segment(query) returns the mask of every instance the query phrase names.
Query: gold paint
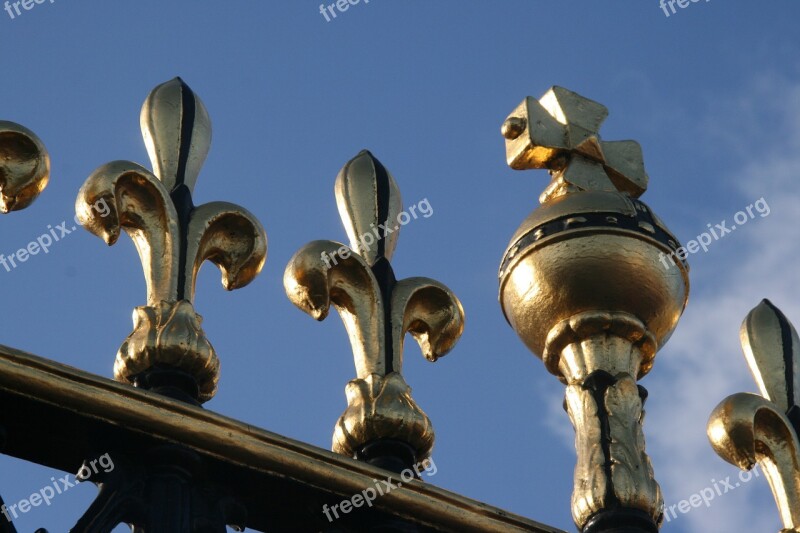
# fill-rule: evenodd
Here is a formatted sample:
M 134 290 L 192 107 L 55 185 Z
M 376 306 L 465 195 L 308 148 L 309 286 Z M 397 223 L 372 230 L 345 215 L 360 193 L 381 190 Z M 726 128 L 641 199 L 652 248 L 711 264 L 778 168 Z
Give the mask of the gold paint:
M 641 425 L 644 414 L 636 383 L 629 375 L 621 374 L 616 385 L 610 386 L 605 395 L 604 403 L 609 412 L 610 444 L 612 458 L 611 479 L 615 496 L 622 505 L 651 512 L 654 521 L 658 521 L 663 500 L 659 486 L 654 479 L 652 467 L 649 458 L 644 451 L 644 438 Z M 580 451 L 575 471 L 572 507 L 576 522 L 584 523 L 593 515 L 607 508 L 613 503 L 606 500 L 609 481 L 606 471 L 606 461 L 602 446 L 602 436 L 599 408 L 592 394 L 579 385 L 568 385 L 566 395 L 566 403 L 569 416 L 576 430 L 576 449 Z
M 506 139 L 507 164 L 516 170 L 533 169 L 549 169 L 553 177 L 553 184 L 558 184 L 541 196 L 541 202 L 575 191 L 598 190 L 623 192 L 635 198 L 643 194 L 647 187 L 648 177 L 645 173 L 641 149 L 638 143 L 631 141 L 604 142 L 599 139 L 598 131 L 608 112 L 604 106 L 561 87 L 552 87 L 539 101 L 529 96 L 511 113 L 502 126 L 501 131 Z
M 402 366 L 402 356 L 405 334 L 409 332 L 419 345 L 425 358 L 433 362 L 452 349 L 462 334 L 464 325 L 464 314 L 459 300 L 447 287 L 433 279 L 421 277 L 413 277 L 398 281 L 392 292 L 392 319 L 395 360 L 394 368 L 399 370 Z
M 623 506 L 640 509 L 649 513 L 654 521 L 659 521 L 663 501 L 649 458 L 646 454 L 642 427 L 644 412 L 634 376 L 643 375 L 642 364 L 651 364 L 655 354 L 655 341 L 642 322 L 630 315 L 621 313 L 585 312 L 576 315 L 554 327 L 548 339 L 545 360 L 548 365 L 558 364 L 557 371 L 567 385 L 567 408 L 576 432 L 576 448 L 578 454 L 572 499 L 573 518 L 582 527 L 594 514 L 615 505 L 607 497 L 607 487 L 611 483 L 615 497 Z M 598 405 L 592 392 L 585 387 L 586 378 L 599 371 L 605 371 L 617 380 L 605 391 L 602 405 Z M 601 432 L 601 410 L 605 410 L 608 423 L 608 436 Z M 609 460 L 605 455 L 603 449 L 604 438 L 609 441 Z M 611 480 L 607 477 L 606 467 L 610 462 Z
M 797 433 L 797 416 L 798 402 L 794 395 L 800 392 L 796 387 L 800 354 L 797 332 L 783 314 L 765 299 L 748 314 L 742 325 L 740 336 L 745 356 L 762 395 L 739 393 L 728 397 L 715 408 L 709 420 L 707 431 L 712 446 L 719 456 L 743 470 L 749 470 L 759 463 L 770 485 L 786 532 L 800 532 L 800 440 Z M 787 414 L 794 411 L 794 423 Z
M 596 514 L 619 506 L 641 510 L 658 523 L 661 518 L 662 497 L 646 452 L 642 428 L 643 408 L 636 381 L 651 371 L 657 350 L 667 341 L 678 322 L 688 298 L 688 264 L 663 264 L 661 257 L 671 253 L 677 240 L 646 205 L 635 199 L 645 191 L 648 182 L 639 145 L 633 141 L 604 142 L 597 133 L 608 112 L 605 107 L 565 89 L 554 87 L 539 100 L 528 97 L 512 112 L 503 125 L 508 164 L 515 169 L 549 169 L 552 181 L 540 198 L 541 205 L 524 221 L 510 242 L 500 270 L 500 302 L 507 320 L 529 349 L 543 360 L 547 369 L 567 385 L 566 402 L 576 433 L 577 463 L 572 503 L 573 518 L 580 529 Z
M 402 375 L 395 371 L 384 376 L 373 374 L 349 382 L 346 387 L 347 409 L 337 422 L 335 427 L 332 448 L 335 452 L 351 457 L 365 444 L 376 439 L 389 438 L 406 442 L 416 450 L 421 460 L 428 457 L 433 447 L 435 437 L 431 421 L 411 397 L 411 389 L 405 382 Z
M 377 160 L 363 153 L 349 161 L 342 169 L 337 176 L 334 189 L 339 213 L 353 250 L 358 251 L 371 267 L 378 260 L 378 247 L 374 245 L 365 250 L 359 240 L 361 236 L 371 233 L 378 223 L 392 227 L 402 209 L 402 202 L 399 189 L 392 175 L 386 170 L 388 185 L 389 206 L 385 218 L 379 219 L 377 200 L 376 165 L 381 165 Z M 388 261 L 392 258 L 400 232 L 394 231 L 383 238 L 385 248 L 383 255 Z
M 744 320 L 740 330 L 740 340 L 746 361 L 763 397 L 771 401 L 785 412 L 798 403 L 796 395 L 800 394 L 800 370 L 797 366 L 800 359 L 797 354 L 800 349 L 800 341 L 793 325 L 766 300 L 753 309 Z M 795 366 L 788 369 L 792 379 L 787 382 L 786 360 L 783 356 L 784 350 L 792 354 L 790 360 Z M 790 346 L 783 346 L 783 325 L 789 333 Z M 791 400 L 790 395 L 795 395 Z
M 135 163 L 124 161 L 114 161 L 95 170 L 81 188 L 76 201 L 76 212 L 79 221 L 87 230 L 104 240 L 109 245 L 116 244 L 122 229 L 132 238 L 140 257 L 146 282 L 148 306 L 156 306 L 161 301 L 177 301 L 179 237 L 178 216 L 169 194 L 156 176 L 146 169 Z M 92 206 L 98 202 L 105 202 L 111 211 L 103 218 Z
M 636 381 L 628 374 L 621 374 L 616 384 L 610 387 L 606 393 L 605 404 L 609 414 L 609 422 L 611 439 L 612 477 L 615 494 L 622 504 L 628 507 L 641 509 L 650 512 L 653 519 L 658 523 L 663 505 L 663 500 L 660 488 L 654 477 L 654 473 L 650 460 L 645 451 L 645 442 L 643 430 L 644 413 L 642 401 L 639 396 Z
M 150 93 L 142 107 L 140 115 L 140 125 L 144 141 L 154 172 L 159 178 L 167 190 L 172 191 L 176 187 L 181 166 L 181 150 L 184 131 L 182 127 L 188 113 L 193 113 L 191 137 L 191 144 L 181 181 L 192 191 L 209 150 L 211 142 L 211 125 L 209 116 L 203 103 L 196 95 L 187 93 L 185 85 L 177 78 L 158 86 Z M 187 109 L 187 103 L 191 109 Z
M 332 241 L 313 241 L 303 247 L 290 259 L 284 274 L 284 285 L 288 298 L 299 308 L 317 320 L 325 320 L 332 304 L 339 313 L 348 333 L 353 351 L 357 376 L 364 378 L 372 374 L 385 375 L 385 362 L 382 356 L 382 348 L 385 344 L 382 309 L 383 303 L 377 281 L 363 258 L 354 253 L 345 258 L 338 257 L 337 264 L 328 267 L 323 260 L 323 253 L 330 257 L 337 257 L 336 251 L 345 245 Z
M 222 284 L 228 291 L 245 286 L 258 275 L 266 259 L 267 241 L 263 227 L 253 215 L 243 208 L 226 202 L 213 202 L 192 208 L 182 221 L 176 208 L 175 198 L 190 195 L 210 145 L 211 125 L 201 100 L 177 77 L 155 88 L 144 103 L 141 116 L 142 131 L 154 172 L 130 161 L 114 161 L 99 168 L 85 181 L 76 201 L 77 216 L 82 225 L 110 245 L 114 244 L 123 230 L 132 238 L 140 257 L 147 285 L 147 305 L 134 310 L 135 329 L 120 348 L 115 365 L 115 379 L 130 384 L 136 375 L 158 364 L 178 368 L 194 376 L 200 388 L 200 401 L 206 401 L 214 395 L 219 377 L 219 360 L 200 327 L 201 317 L 192 310 L 196 279 L 202 263 L 207 260 L 217 265 L 222 274 Z M 111 209 L 102 217 L 92 206 L 102 199 Z M 181 265 L 181 247 L 186 251 Z M 191 139 L 182 139 L 189 131 Z
M 50 162 L 48 153 L 43 143 L 33 132 L 18 124 L 6 121 L 0 121 L 0 213 L 5 213 L 26 208 L 35 200 L 48 184 L 50 172 Z
M 605 470 L 605 457 L 602 444 L 601 422 L 597 403 L 590 393 L 583 389 L 582 385 L 569 385 L 566 390 L 566 401 L 567 411 L 575 429 L 575 447 L 578 452 L 574 475 L 574 484 L 571 501 L 572 514 L 576 521 L 585 522 L 588 518 L 606 507 L 605 497 L 609 480 Z
M 333 440 L 333 451 L 349 456 L 371 441 L 388 438 L 399 439 L 415 448 L 419 461 L 429 456 L 434 441 L 433 430 L 429 419 L 413 400 L 402 375 L 404 337 L 409 332 L 419 344 L 425 357 L 432 362 L 452 350 L 463 330 L 464 314 L 459 300 L 448 288 L 433 279 L 415 277 L 382 286 L 372 268 L 389 268 L 388 262 L 395 248 L 399 229 L 385 236 L 383 250 L 376 242 L 366 246 L 362 237 L 380 225 L 394 226 L 397 216 L 402 210 L 398 188 L 392 177 L 369 152 L 364 151 L 347 163 L 337 177 L 335 190 L 339 211 L 351 242 L 350 248 L 333 241 L 315 241 L 301 248 L 288 263 L 283 277 L 287 295 L 294 304 L 317 320 L 323 320 L 327 315 L 331 304 L 337 309 L 348 332 L 353 352 L 357 377 L 346 386 L 348 408 L 336 424 Z M 386 172 L 386 197 L 382 199 L 378 193 L 381 172 Z M 380 201 L 386 201 L 386 217 L 380 218 Z M 391 338 L 386 339 L 388 321 Z
M 134 330 L 126 339 L 120 347 L 114 368 L 114 376 L 134 376 L 140 372 L 159 364 L 181 368 L 196 378 L 199 384 L 213 384 L 219 373 L 219 359 L 201 327 L 202 317 L 196 313 L 188 301 L 182 300 L 175 303 L 161 301 L 155 306 L 136 307 L 133 313 Z M 205 394 L 212 392 L 206 389 L 201 390 Z
M 598 371 L 605 371 L 615 376 L 621 374 L 629 375 L 637 378 L 644 375 L 653 364 L 656 348 L 654 339 L 642 322 L 634 316 L 624 313 L 612 313 L 601 311 L 579 313 L 557 324 L 551 331 L 546 345 L 544 359 L 546 366 L 566 384 L 580 384 L 592 374 Z

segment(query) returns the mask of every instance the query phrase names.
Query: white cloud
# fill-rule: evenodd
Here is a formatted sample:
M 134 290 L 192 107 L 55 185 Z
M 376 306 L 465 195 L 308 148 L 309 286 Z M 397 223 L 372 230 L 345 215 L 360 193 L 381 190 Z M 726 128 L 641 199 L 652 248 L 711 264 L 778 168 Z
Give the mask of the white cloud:
M 745 315 L 764 297 L 770 298 L 791 319 L 800 324 L 797 283 L 800 258 L 800 240 L 796 239 L 800 219 L 800 86 L 777 76 L 762 76 L 744 95 L 724 101 L 713 109 L 706 123 L 706 131 L 721 140 L 716 146 L 706 146 L 708 157 L 737 162 L 742 170 L 709 178 L 731 184 L 738 196 L 725 202 L 734 207 L 726 218 L 731 219 L 736 211 L 763 197 L 771 208 L 768 217 L 757 217 L 727 236 L 706 254 L 694 255 L 693 292 L 686 312 L 672 340 L 659 355 L 652 381 L 644 383 L 652 393 L 646 429 L 649 448 L 669 506 L 727 476 L 737 483 L 738 470 L 719 459 L 710 448 L 704 431 L 709 413 L 722 399 L 735 392 L 756 391 L 738 343 L 738 329 Z M 754 480 L 704 506 L 681 515 L 667 526 L 672 531 L 745 531 L 750 532 L 779 531 L 780 522 L 768 485 L 763 478 Z M 688 198 L 702 209 L 702 198 Z

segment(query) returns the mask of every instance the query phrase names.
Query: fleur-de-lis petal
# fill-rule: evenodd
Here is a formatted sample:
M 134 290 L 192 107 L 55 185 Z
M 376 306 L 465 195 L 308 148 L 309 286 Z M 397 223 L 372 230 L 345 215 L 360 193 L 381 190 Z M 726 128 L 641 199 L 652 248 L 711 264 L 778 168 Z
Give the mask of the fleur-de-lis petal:
M 735 394 L 727 398 L 716 407 L 709 420 L 707 431 L 712 446 L 719 456 L 743 470 L 749 470 L 759 463 L 772 489 L 786 532 L 800 532 L 800 410 L 798 406 L 798 358 L 800 343 L 796 330 L 780 310 L 765 299 L 748 314 L 741 327 L 740 337 L 744 354 L 762 396 L 746 393 Z
M 355 253 L 338 259 L 335 264 L 330 264 L 337 253 L 344 245 L 338 242 L 321 240 L 312 242 L 301 248 L 290 260 L 284 273 L 284 286 L 288 297 L 296 306 L 317 320 L 323 320 L 327 317 L 331 303 L 338 310 L 350 338 L 358 378 L 363 379 L 372 374 L 385 375 L 385 362 L 381 352 L 384 344 L 384 328 L 383 303 L 380 288 L 377 281 L 363 258 Z
M 191 194 L 210 145 L 211 129 L 208 115 L 201 101 L 179 77 L 155 88 L 145 101 L 140 119 L 143 136 L 154 168 L 152 172 L 135 163 L 124 161 L 111 162 L 95 171 L 80 190 L 76 204 L 78 219 L 87 229 L 111 245 L 116 242 L 122 229 L 130 235 L 138 250 L 147 282 L 147 305 L 134 311 L 134 330 L 119 350 L 115 367 L 115 379 L 195 402 L 207 401 L 215 393 L 219 375 L 219 361 L 201 326 L 202 318 L 193 311 L 196 278 L 201 265 L 207 260 L 217 265 L 222 273 L 222 285 L 229 290 L 246 286 L 259 273 L 266 259 L 267 241 L 263 227 L 253 215 L 241 207 L 225 202 L 215 202 L 194 207 Z M 99 203 L 108 209 L 97 209 Z
M 0 121 L 0 213 L 7 213 L 11 211 L 24 209 L 32 203 L 45 188 L 49 180 L 50 170 L 50 163 L 49 156 L 42 142 L 33 132 L 21 125 L 7 121 Z
M 349 239 L 351 248 L 356 251 L 372 266 L 382 257 L 391 260 L 399 235 L 399 226 L 395 226 L 398 214 L 402 211 L 402 203 L 399 189 L 393 177 L 383 165 L 365 149 L 343 167 L 336 178 L 335 193 L 338 209 Z M 368 235 L 375 238 L 375 242 L 371 244 L 365 242 Z M 385 232 L 387 227 L 392 233 Z M 375 237 L 376 229 L 379 235 Z
M 719 456 L 743 470 L 749 470 L 759 463 L 771 487 L 786 531 L 800 531 L 800 450 L 797 433 L 785 413 L 775 404 L 755 394 L 739 393 L 726 398 L 712 413 L 707 430 L 712 446 Z
M 246 286 L 259 274 L 265 262 L 267 253 L 267 242 L 266 235 L 260 223 L 250 212 L 239 206 L 226 202 L 212 202 L 196 207 L 190 217 L 187 232 L 187 257 L 194 258 L 193 263 L 186 263 L 184 297 L 193 302 L 197 274 L 203 262 L 207 260 L 217 265 L 222 274 L 222 283 L 225 289 L 232 290 Z
M 153 306 L 162 301 L 174 301 L 177 297 L 177 277 L 179 236 L 178 217 L 169 193 L 155 175 L 140 165 L 126 161 L 114 161 L 99 168 L 91 174 L 80 190 L 76 202 L 76 212 L 79 222 L 89 231 L 102 239 L 109 245 L 116 244 L 122 229 L 131 237 L 138 251 L 146 280 L 148 305 Z M 105 205 L 108 209 L 98 210 L 97 204 Z
M 794 327 L 777 307 L 765 298 L 761 303 L 750 312 L 743 323 L 740 332 L 742 347 L 752 374 L 763 396 L 774 403 L 787 414 L 798 403 L 798 394 L 800 394 L 800 370 L 798 366 L 800 359 L 800 340 Z
M 170 192 L 182 184 L 192 191 L 210 148 L 211 138 L 211 125 L 207 110 L 198 96 L 178 77 L 155 88 L 146 99 L 141 111 L 140 124 L 144 140 L 153 168 L 153 172 Z
M 444 355 L 455 345 L 463 329 L 464 314 L 460 302 L 446 286 L 426 278 L 413 278 L 397 281 L 389 261 L 396 245 L 402 206 L 398 189 L 390 173 L 367 151 L 363 151 L 343 167 L 336 179 L 335 191 L 339 211 L 351 243 L 350 248 L 333 241 L 313 241 L 296 253 L 287 266 L 283 282 L 289 299 L 298 307 L 319 321 L 325 318 L 331 303 L 337 308 L 348 332 L 354 355 L 357 378 L 346 385 L 348 408 L 336 424 L 332 449 L 342 454 L 370 460 L 370 444 L 397 440 L 412 451 L 411 455 L 420 459 L 427 457 L 433 444 L 433 432 L 429 419 L 413 400 L 410 389 L 401 376 L 405 333 L 411 333 L 419 343 L 425 357 L 432 361 Z M 401 450 L 397 455 L 407 457 Z
M 399 280 L 392 293 L 392 309 L 397 318 L 393 323 L 393 340 L 396 344 L 395 354 L 402 354 L 405 334 L 410 333 L 419 344 L 424 356 L 432 362 L 445 355 L 452 349 L 462 334 L 464 325 L 464 311 L 458 298 L 445 286 L 437 281 L 428 278 L 416 277 Z M 394 367 L 399 373 L 402 368 L 402 358 L 396 357 Z

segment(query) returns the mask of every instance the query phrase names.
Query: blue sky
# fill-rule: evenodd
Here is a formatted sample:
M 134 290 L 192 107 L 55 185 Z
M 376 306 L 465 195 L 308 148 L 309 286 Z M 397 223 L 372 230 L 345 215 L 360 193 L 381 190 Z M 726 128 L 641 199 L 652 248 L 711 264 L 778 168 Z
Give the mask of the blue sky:
M 800 7 L 794 0 L 697 2 L 667 17 L 655 0 L 439 2 L 371 0 L 326 23 L 316 1 L 244 2 L 54 0 L 12 18 L 0 10 L 0 118 L 25 124 L 41 137 L 52 154 L 51 185 L 30 209 L 2 217 L 0 253 L 10 254 L 72 215 L 77 190 L 92 170 L 111 160 L 128 159 L 149 165 L 138 127 L 139 108 L 152 87 L 179 74 L 203 100 L 213 121 L 214 145 L 195 189 L 196 203 L 222 199 L 245 206 L 263 222 L 269 238 L 269 255 L 262 275 L 248 288 L 228 294 L 220 287 L 218 271 L 207 266 L 201 271 L 195 306 L 222 361 L 221 390 L 206 408 L 328 449 L 334 423 L 345 407 L 344 386 L 355 375 L 349 342 L 337 316 L 318 324 L 292 306 L 284 294 L 281 275 L 293 252 L 314 239 L 346 240 L 333 197 L 334 178 L 344 162 L 368 147 L 395 176 L 407 207 L 427 197 L 435 213 L 403 227 L 393 262 L 398 277 L 428 276 L 447 284 L 461 299 L 467 318 L 465 334 L 452 353 L 434 365 L 424 361 L 415 345 L 407 343 L 404 376 L 437 430 L 435 484 L 551 525 L 573 531 L 569 508 L 574 456 L 571 425 L 562 410 L 563 388 L 508 328 L 497 303 L 497 267 L 511 234 L 534 207 L 548 180 L 545 172 L 516 172 L 507 168 L 499 124 L 526 95 L 540 97 L 551 85 L 561 85 L 607 105 L 611 113 L 601 132 L 606 140 L 635 139 L 642 144 L 651 186 L 643 198 L 684 243 L 763 196 L 771 211 L 690 258 L 692 291 L 685 316 L 642 384 L 650 390 L 646 428 L 648 448 L 668 506 L 738 471 L 715 456 L 704 435 L 708 413 L 729 393 L 755 390 L 738 345 L 738 324 L 759 299 L 767 296 L 800 324 L 797 228 L 800 224 L 800 44 L 796 28 Z M 130 311 L 145 301 L 145 288 L 138 257 L 127 237 L 111 248 L 80 229 L 11 272 L 0 271 L 5 301 L 1 343 L 110 377 L 116 349 L 131 329 Z M 763 477 L 669 522 L 664 531 L 777 531 L 780 523 Z M 62 531 L 72 525 L 94 495 L 94 487 L 82 486 L 20 517 L 17 529 Z M 0 456 L 0 493 L 8 503 L 17 501 L 47 485 L 53 472 Z

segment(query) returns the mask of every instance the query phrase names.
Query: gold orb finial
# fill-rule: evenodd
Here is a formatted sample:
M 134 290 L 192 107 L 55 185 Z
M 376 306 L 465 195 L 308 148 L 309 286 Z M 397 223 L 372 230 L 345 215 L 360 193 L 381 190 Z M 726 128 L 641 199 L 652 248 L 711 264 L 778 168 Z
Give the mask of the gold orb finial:
M 539 101 L 528 96 L 505 120 L 501 132 L 505 138 L 507 162 L 513 169 L 547 169 L 552 181 L 539 198 L 541 205 L 525 220 L 511 240 L 500 266 L 500 302 L 507 320 L 529 349 L 543 360 L 547 369 L 567 385 L 565 405 L 576 431 L 578 459 L 573 496 L 573 518 L 583 533 L 603 532 L 606 523 L 624 523 L 643 531 L 658 531 L 663 501 L 644 447 L 642 424 L 645 391 L 635 382 L 651 370 L 657 350 L 666 342 L 681 316 L 688 297 L 688 265 L 683 261 L 674 265 L 659 259 L 677 249 L 679 243 L 647 205 L 637 199 L 646 189 L 648 180 L 639 144 L 633 141 L 604 142 L 597 133 L 608 112 L 604 106 L 560 87 L 553 87 Z

